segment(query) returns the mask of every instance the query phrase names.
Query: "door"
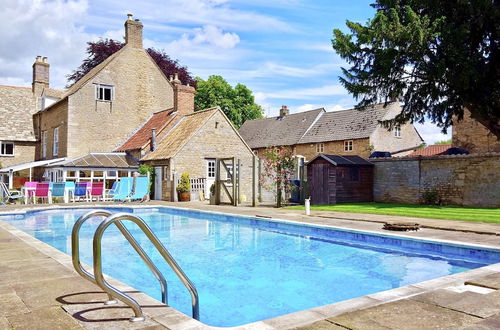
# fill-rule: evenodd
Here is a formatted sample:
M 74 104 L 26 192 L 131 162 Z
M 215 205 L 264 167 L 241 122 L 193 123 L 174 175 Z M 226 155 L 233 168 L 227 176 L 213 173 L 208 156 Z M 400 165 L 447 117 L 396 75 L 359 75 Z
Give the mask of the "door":
M 214 185 L 216 174 L 216 160 L 214 159 L 206 159 L 206 180 L 205 191 L 204 193 L 207 200 L 210 196 L 210 188 L 213 183 Z
M 311 197 L 311 203 L 317 205 L 329 204 L 329 165 L 323 164 L 312 164 L 312 182 L 310 183 Z
M 162 167 L 155 167 L 155 188 L 154 199 L 157 200 L 162 200 L 162 182 L 163 174 Z

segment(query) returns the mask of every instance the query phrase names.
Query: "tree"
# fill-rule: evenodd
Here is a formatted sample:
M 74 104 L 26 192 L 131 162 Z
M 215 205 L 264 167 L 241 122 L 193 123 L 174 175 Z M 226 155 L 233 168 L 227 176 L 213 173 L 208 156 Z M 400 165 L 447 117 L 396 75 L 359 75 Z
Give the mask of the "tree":
M 260 105 L 256 104 L 251 90 L 242 84 L 238 84 L 233 88 L 222 76 L 212 75 L 206 81 L 200 78 L 196 78 L 197 82 L 197 91 L 195 95 L 195 105 L 198 110 L 219 106 L 224 112 L 234 125 L 238 128 L 247 120 L 262 118 L 263 114 L 263 110 Z
M 444 140 L 435 142 L 434 144 L 437 145 L 445 145 L 452 144 L 452 140 L 450 139 L 446 140 Z
M 69 75 L 67 76 L 68 80 L 67 89 L 76 82 L 96 66 L 98 65 L 110 56 L 125 46 L 125 43 L 111 39 L 101 39 L 96 42 L 87 42 L 87 52 L 88 56 L 83 61 L 81 65 Z M 179 77 L 183 84 L 188 84 L 192 86 L 196 86 L 196 81 L 191 76 L 186 67 L 179 64 L 177 60 L 172 60 L 164 51 L 153 48 L 145 49 L 166 76 L 178 73 Z
M 500 139 L 500 5 L 498 0 L 459 0 L 441 1 L 419 0 L 378 0 L 372 5 L 377 11 L 375 16 L 364 24 L 351 21 L 346 23 L 351 33 L 344 33 L 335 28 L 332 44 L 337 53 L 352 66 L 348 69 L 343 68 L 343 76 L 339 79 L 345 87 L 359 102 L 356 107 L 362 110 L 367 105 L 382 101 L 386 102 L 398 99 L 403 102 L 402 112 L 393 120 L 383 122 L 387 128 L 410 121 L 423 123 L 426 116 L 445 131 L 455 121 L 463 118 L 465 108 L 471 112 L 471 116 Z

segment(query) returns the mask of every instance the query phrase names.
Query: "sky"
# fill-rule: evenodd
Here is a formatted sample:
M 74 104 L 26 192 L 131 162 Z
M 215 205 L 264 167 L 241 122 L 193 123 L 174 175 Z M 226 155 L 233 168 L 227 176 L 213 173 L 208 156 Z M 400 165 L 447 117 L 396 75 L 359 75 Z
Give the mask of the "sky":
M 0 41 L 0 85 L 31 86 L 31 67 L 37 55 L 47 56 L 50 64 L 51 87 L 63 89 L 66 84 L 66 76 L 79 66 L 85 57 L 86 42 L 105 38 L 123 40 L 124 33 L 123 24 L 129 12 L 144 23 L 144 45 L 164 50 L 181 64 L 187 66 L 192 75 L 206 79 L 211 75 L 221 75 L 232 85 L 239 83 L 246 84 L 254 93 L 256 102 L 263 107 L 266 116 L 276 116 L 282 105 L 287 105 L 293 113 L 324 107 L 328 112 L 351 108 L 357 103 L 338 82 L 342 67 L 349 67 L 331 48 L 332 30 L 338 28 L 346 31 L 345 20 L 364 22 L 374 15 L 371 0 L 142 0 L 0 0 L 2 7 L 0 14 L 0 28 L 3 32 Z M 449 139 L 451 131 L 445 136 L 433 123 L 415 125 L 427 144 Z

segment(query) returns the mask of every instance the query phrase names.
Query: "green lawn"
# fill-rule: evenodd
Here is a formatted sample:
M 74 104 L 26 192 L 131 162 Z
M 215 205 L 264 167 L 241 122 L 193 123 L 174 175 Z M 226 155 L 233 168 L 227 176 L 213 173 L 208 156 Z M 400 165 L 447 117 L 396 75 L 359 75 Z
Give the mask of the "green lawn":
M 496 223 L 500 223 L 500 208 L 481 208 L 450 206 L 437 206 L 381 203 L 348 203 L 350 204 L 326 205 L 315 205 L 311 206 L 311 210 L 331 211 L 374 214 L 395 215 L 415 217 L 441 219 L 470 221 Z M 292 206 L 288 209 L 304 209 L 304 206 Z

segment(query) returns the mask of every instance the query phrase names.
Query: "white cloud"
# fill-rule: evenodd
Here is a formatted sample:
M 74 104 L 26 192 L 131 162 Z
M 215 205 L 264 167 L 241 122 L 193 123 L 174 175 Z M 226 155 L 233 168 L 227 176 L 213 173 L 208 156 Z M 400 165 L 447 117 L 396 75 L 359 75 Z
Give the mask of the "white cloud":
M 265 93 L 265 97 L 273 99 L 313 99 L 317 97 L 327 96 L 331 96 L 346 95 L 348 94 L 344 87 L 339 84 L 335 84 L 331 85 L 327 85 L 315 88 L 288 89 L 269 93 Z
M 423 124 L 415 123 L 414 125 L 417 130 L 427 144 L 427 145 L 431 145 L 437 142 L 446 140 L 451 139 L 451 129 L 447 129 L 447 134 L 442 133 L 440 128 L 430 122 L 426 122 Z
M 206 44 L 217 48 L 228 49 L 233 48 L 241 41 L 238 35 L 234 33 L 224 32 L 219 28 L 215 26 L 211 25 L 207 25 L 200 28 L 194 29 L 193 33 L 187 33 L 183 34 L 181 38 L 171 43 L 171 47 L 176 48 L 182 48 L 189 49 L 195 46 L 202 45 Z

